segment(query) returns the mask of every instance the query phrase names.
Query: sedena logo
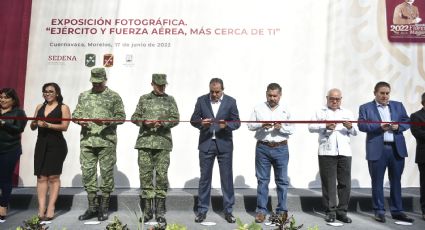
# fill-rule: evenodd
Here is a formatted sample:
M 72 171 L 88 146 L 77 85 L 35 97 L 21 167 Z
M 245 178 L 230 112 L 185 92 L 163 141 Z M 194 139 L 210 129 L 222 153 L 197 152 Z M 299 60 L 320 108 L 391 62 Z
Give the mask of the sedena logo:
M 48 57 L 48 61 L 51 62 L 60 62 L 73 61 L 77 61 L 77 60 L 76 56 L 72 55 L 49 55 Z
M 77 59 L 75 55 L 49 55 L 47 60 L 48 62 L 48 64 L 59 65 L 64 65 L 64 64 L 77 62 Z

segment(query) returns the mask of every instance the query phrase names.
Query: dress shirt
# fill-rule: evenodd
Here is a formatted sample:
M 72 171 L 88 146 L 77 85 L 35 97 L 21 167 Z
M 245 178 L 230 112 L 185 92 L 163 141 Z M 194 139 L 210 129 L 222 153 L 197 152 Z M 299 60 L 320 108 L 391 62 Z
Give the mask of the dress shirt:
M 376 102 L 377 108 L 381 118 L 382 122 L 391 122 L 391 117 L 390 112 L 389 105 L 382 105 Z M 384 142 L 394 142 L 394 137 L 392 131 L 393 130 L 389 130 L 384 132 Z
M 318 140 L 319 144 L 318 155 L 336 156 L 341 155 L 348 156 L 352 156 L 352 152 L 350 146 L 350 136 L 357 136 L 357 130 L 354 124 L 350 130 L 344 127 L 342 123 L 337 123 L 335 129 L 333 130 L 326 129 L 326 123 L 315 123 L 308 126 L 310 132 L 319 134 Z M 344 108 L 340 108 L 334 111 L 330 109 L 326 106 L 324 106 L 315 113 L 315 115 L 310 119 L 314 121 L 337 120 L 346 120 L 353 121 L 354 117 L 352 112 Z
M 211 106 L 213 111 L 214 117 L 216 117 L 224 95 L 224 92 L 222 95 L 217 101 L 213 101 L 211 98 L 211 95 L 210 98 Z M 215 135 L 215 131 L 214 129 L 212 139 L 216 139 Z
M 255 138 L 260 141 L 271 142 L 280 142 L 288 139 L 290 135 L 294 132 L 295 126 L 291 123 L 281 123 L 282 127 L 278 130 L 273 127 L 269 129 L 262 127 L 263 123 L 248 123 L 248 129 L 252 131 L 256 131 Z M 290 114 L 287 108 L 281 104 L 278 104 L 273 111 L 267 102 L 265 102 L 260 104 L 255 107 L 253 113 L 251 114 L 250 121 L 286 121 L 290 120 Z

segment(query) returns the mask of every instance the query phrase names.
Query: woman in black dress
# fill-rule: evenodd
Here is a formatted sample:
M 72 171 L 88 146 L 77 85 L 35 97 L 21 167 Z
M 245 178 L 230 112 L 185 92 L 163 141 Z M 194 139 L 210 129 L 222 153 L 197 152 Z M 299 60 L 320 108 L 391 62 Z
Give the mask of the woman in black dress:
M 60 176 L 62 172 L 63 163 L 67 154 L 67 144 L 61 132 L 67 131 L 70 121 L 61 119 L 70 119 L 70 111 L 68 106 L 62 103 L 63 99 L 60 88 L 56 83 L 46 83 L 42 88 L 43 96 L 45 100 L 43 104 L 38 105 L 35 112 L 35 116 L 41 120 L 34 120 L 31 124 L 31 129 L 34 130 L 38 128 L 38 134 L 34 156 L 34 173 L 37 177 L 37 191 L 39 207 L 38 210 L 38 216 L 43 220 L 52 220 L 54 217 L 55 205 L 60 189 Z M 49 202 L 46 210 L 46 197 L 49 193 Z
M 6 216 L 12 189 L 12 180 L 13 172 L 22 152 L 21 141 L 21 135 L 27 123 L 25 112 L 20 107 L 19 99 L 15 90 L 10 88 L 4 88 L 0 90 L 0 191 L 1 189 L 0 198 L 0 220 L 3 222 Z M 7 119 L 2 117 L 17 117 L 22 119 Z

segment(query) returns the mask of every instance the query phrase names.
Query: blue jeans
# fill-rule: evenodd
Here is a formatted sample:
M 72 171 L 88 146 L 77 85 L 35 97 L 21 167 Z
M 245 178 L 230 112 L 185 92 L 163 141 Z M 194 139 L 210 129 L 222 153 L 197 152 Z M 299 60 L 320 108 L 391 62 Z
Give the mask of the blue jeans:
M 284 145 L 276 147 L 271 147 L 258 143 L 256 147 L 256 156 L 255 160 L 257 183 L 257 206 L 256 211 L 257 213 L 261 212 L 262 213 L 267 214 L 267 210 L 268 196 L 269 191 L 268 187 L 270 180 L 270 175 L 271 165 L 274 169 L 274 174 L 277 192 L 278 202 L 275 213 L 279 214 L 285 211 L 288 211 L 286 203 L 287 201 L 287 194 L 289 182 L 287 173 L 288 169 L 289 153 L 287 145 Z

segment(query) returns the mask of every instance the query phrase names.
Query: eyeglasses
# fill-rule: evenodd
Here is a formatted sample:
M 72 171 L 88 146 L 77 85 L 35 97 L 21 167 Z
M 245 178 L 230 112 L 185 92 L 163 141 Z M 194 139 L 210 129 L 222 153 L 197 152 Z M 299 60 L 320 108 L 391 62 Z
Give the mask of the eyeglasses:
M 331 101 L 338 101 L 336 102 L 341 101 L 342 98 L 340 96 L 339 98 L 335 97 L 328 97 L 328 100 Z
M 43 94 L 46 95 L 50 95 L 55 93 L 55 91 L 50 90 L 48 91 L 43 91 Z

